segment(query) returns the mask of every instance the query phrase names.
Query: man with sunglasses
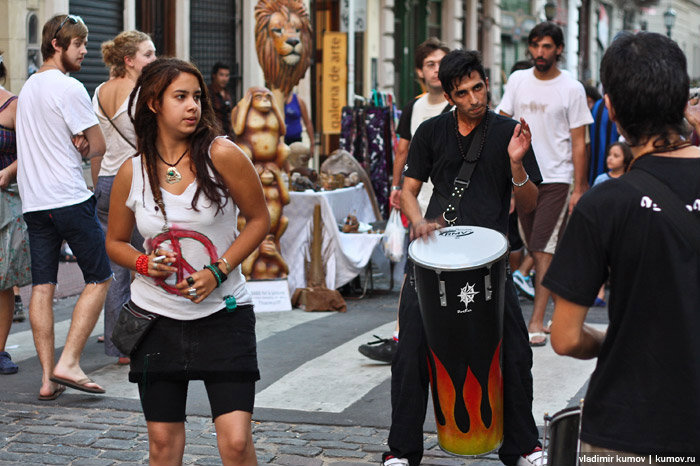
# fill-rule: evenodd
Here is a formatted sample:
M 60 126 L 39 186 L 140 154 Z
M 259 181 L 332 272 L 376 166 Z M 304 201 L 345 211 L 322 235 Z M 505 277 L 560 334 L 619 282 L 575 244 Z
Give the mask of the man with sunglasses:
M 104 244 L 104 235 L 96 216 L 96 201 L 83 178 L 82 159 L 102 156 L 105 150 L 105 141 L 85 87 L 67 73 L 78 71 L 85 56 L 88 30 L 80 17 L 69 15 L 56 15 L 43 26 L 41 50 L 44 62 L 41 68 L 27 80 L 19 95 L 17 117 L 18 182 L 30 243 L 33 287 L 30 305 L 30 320 L 36 348 L 42 368 L 42 382 L 38 396 L 39 400 L 52 400 L 58 397 L 66 386 L 90 393 L 104 393 L 104 389 L 89 379 L 79 365 L 83 348 L 99 317 L 112 276 Z M 65 239 L 77 258 L 86 286 L 76 304 L 64 349 L 57 363 L 54 357 L 53 298 L 57 281 L 58 262 L 61 245 Z

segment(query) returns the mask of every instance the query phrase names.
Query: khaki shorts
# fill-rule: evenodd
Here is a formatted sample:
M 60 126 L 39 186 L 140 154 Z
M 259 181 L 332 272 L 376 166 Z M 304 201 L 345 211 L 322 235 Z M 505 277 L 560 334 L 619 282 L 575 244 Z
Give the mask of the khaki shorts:
M 553 255 L 557 245 L 566 225 L 570 195 L 570 185 L 565 183 L 548 183 L 539 185 L 538 190 L 537 206 L 533 211 L 527 214 L 519 213 L 521 236 L 528 250 L 532 252 L 545 252 Z

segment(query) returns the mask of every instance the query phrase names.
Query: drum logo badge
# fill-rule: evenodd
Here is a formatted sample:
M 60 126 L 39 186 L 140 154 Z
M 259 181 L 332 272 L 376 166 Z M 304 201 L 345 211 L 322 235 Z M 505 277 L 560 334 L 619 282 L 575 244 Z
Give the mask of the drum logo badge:
M 460 289 L 459 300 L 465 304 L 465 310 L 458 310 L 457 313 L 466 313 L 471 311 L 468 307 L 470 303 L 474 302 L 476 295 L 480 293 L 474 290 L 475 284 L 474 285 L 466 283 L 464 287 Z
M 452 237 L 459 238 L 464 237 L 470 235 L 474 233 L 474 231 L 470 229 L 460 228 L 461 229 L 447 230 L 443 229 L 438 232 L 438 235 L 442 237 Z

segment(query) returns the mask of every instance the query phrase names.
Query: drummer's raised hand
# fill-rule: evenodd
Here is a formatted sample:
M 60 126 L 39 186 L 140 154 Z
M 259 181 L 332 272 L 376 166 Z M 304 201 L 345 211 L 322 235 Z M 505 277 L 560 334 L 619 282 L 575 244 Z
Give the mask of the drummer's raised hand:
M 526 122 L 523 118 L 520 118 L 520 123 L 515 126 L 512 137 L 508 146 L 508 153 L 512 162 L 517 163 L 521 162 L 525 154 L 528 150 L 530 146 L 532 137 L 529 125 Z
M 410 227 L 410 239 L 413 240 L 419 238 L 428 239 L 434 236 L 434 231 L 442 227 L 440 224 L 434 221 L 430 221 L 423 219 L 415 224 L 412 223 Z

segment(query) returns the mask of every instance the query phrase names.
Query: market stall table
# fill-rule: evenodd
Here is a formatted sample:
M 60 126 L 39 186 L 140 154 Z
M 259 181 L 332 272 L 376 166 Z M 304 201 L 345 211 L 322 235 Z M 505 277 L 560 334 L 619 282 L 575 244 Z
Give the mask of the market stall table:
M 289 218 L 288 228 L 280 240 L 281 252 L 289 267 L 288 285 L 292 294 L 296 288 L 306 287 L 305 261 L 308 261 L 312 232 L 314 206 L 320 203 L 323 234 L 322 256 L 327 288 L 336 289 L 350 281 L 362 271 L 369 261 L 373 251 L 381 239 L 381 235 L 372 233 L 342 233 L 339 229 L 349 214 L 355 215 L 359 221 L 367 224 L 378 220 L 374 214 L 370 200 L 365 188 L 361 183 L 356 186 L 329 191 L 290 192 L 290 203 L 284 207 L 284 215 Z

